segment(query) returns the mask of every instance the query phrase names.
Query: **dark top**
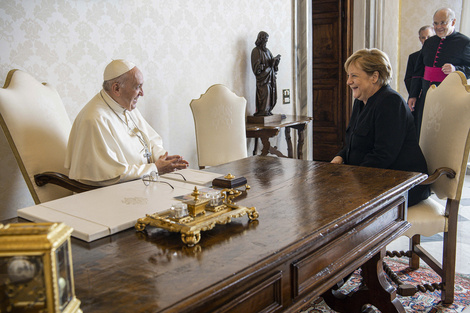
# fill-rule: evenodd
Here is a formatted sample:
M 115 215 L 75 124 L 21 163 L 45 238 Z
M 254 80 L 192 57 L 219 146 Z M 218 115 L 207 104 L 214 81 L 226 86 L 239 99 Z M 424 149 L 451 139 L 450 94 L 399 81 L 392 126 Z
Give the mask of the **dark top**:
M 421 53 L 418 58 L 413 75 L 411 86 L 410 97 L 418 97 L 422 88 L 424 96 L 430 84 L 434 84 L 438 85 L 438 83 L 421 80 L 424 75 L 425 66 L 433 67 L 442 67 L 444 64 L 449 63 L 453 65 L 457 70 L 462 72 L 466 75 L 467 79 L 470 78 L 470 38 L 458 32 L 454 31 L 452 34 L 442 39 L 436 35 L 431 37 L 426 40 L 422 48 Z
M 343 158 L 345 164 L 390 169 L 427 173 L 427 166 L 426 161 L 419 146 L 412 115 L 404 99 L 387 84 L 369 98 L 366 106 L 362 101 L 355 99 L 351 119 L 346 131 L 345 147 L 337 154 Z M 409 191 L 409 205 L 413 205 L 428 197 L 430 193 L 429 186 L 418 186 Z
M 410 93 L 412 77 L 413 77 L 414 70 L 418 57 L 420 53 L 420 50 L 409 55 L 404 80 L 405 85 L 408 93 Z

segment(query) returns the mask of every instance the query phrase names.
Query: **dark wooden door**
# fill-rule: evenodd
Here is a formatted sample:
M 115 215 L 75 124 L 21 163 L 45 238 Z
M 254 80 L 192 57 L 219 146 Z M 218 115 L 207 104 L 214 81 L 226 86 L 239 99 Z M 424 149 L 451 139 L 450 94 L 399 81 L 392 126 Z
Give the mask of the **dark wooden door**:
M 313 56 L 313 160 L 330 161 L 342 147 L 344 139 L 345 129 L 349 120 L 351 104 L 350 90 L 346 85 L 346 76 L 343 66 L 345 61 L 352 51 L 352 0 L 312 0 Z

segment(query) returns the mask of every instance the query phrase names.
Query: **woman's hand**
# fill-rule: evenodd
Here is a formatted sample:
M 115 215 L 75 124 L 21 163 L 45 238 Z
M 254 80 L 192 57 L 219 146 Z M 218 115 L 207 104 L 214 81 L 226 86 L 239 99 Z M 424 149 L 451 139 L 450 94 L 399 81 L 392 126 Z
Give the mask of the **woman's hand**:
M 343 164 L 344 161 L 342 157 L 340 156 L 335 156 L 331 161 L 330 163 L 337 164 Z

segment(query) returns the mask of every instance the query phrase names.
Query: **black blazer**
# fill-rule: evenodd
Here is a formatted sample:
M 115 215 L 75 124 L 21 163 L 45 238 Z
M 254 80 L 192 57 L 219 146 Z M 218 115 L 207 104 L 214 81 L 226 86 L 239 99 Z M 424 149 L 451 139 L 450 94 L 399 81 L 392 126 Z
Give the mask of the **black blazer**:
M 411 84 L 413 77 L 414 69 L 418 59 L 418 57 L 421 51 L 419 50 L 409 55 L 405 74 L 404 81 L 407 92 L 410 93 L 411 88 Z
M 355 99 L 351 119 L 346 134 L 345 147 L 337 154 L 343 158 L 345 164 L 390 169 L 427 173 L 427 164 L 419 145 L 412 115 L 404 99 L 387 84 L 369 98 L 366 105 L 360 100 Z M 409 204 L 412 205 L 429 196 L 429 187 L 421 186 L 410 191 L 409 196 Z

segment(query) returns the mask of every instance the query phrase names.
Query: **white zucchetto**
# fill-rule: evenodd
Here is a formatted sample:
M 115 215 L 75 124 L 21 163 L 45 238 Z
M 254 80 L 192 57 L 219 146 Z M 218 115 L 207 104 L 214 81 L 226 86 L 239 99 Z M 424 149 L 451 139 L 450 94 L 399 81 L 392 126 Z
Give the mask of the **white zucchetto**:
M 106 67 L 103 75 L 104 81 L 110 80 L 116 78 L 121 75 L 129 71 L 136 66 L 131 62 L 121 59 L 117 59 L 119 60 L 114 60 L 107 65 Z

